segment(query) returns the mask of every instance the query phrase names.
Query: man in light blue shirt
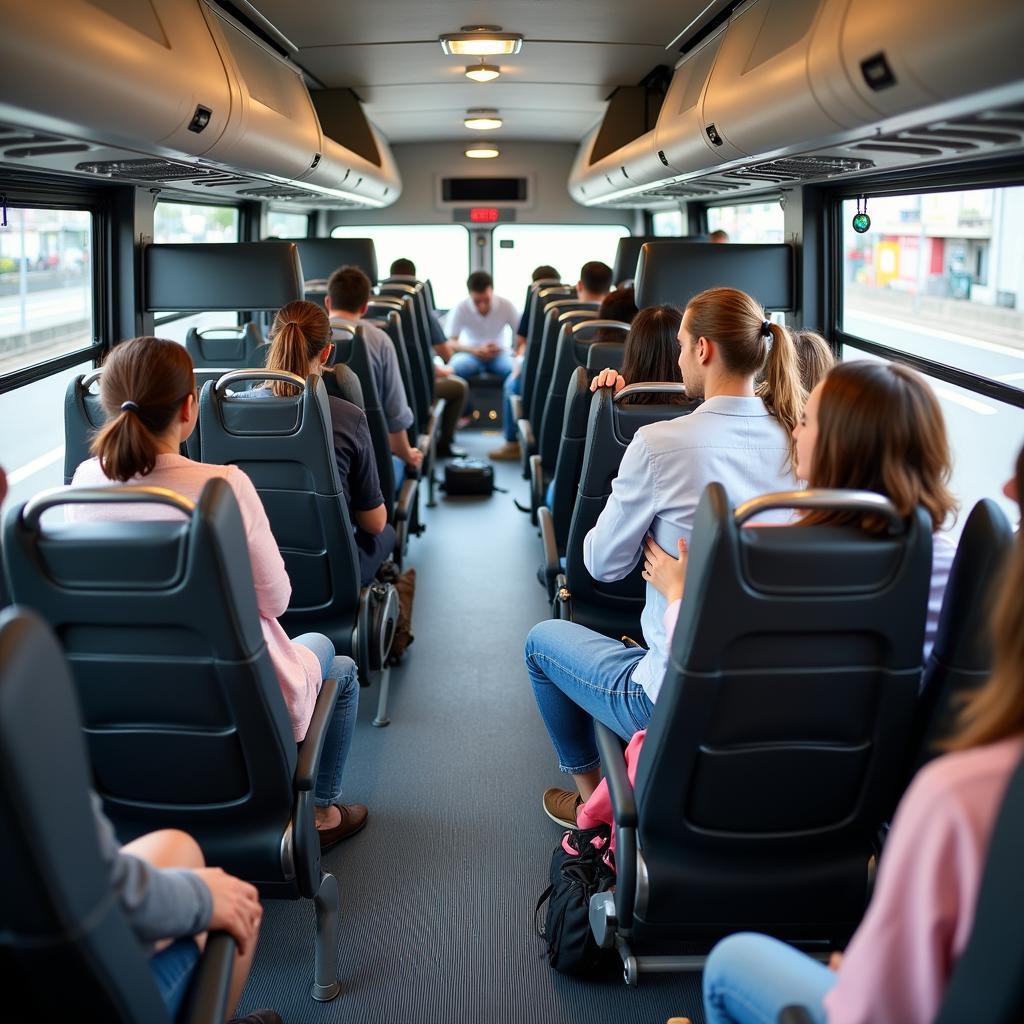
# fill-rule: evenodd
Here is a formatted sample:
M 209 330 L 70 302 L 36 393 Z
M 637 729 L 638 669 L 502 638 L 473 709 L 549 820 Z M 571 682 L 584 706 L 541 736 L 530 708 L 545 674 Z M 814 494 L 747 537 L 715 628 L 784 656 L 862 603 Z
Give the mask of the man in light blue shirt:
M 679 538 L 689 539 L 696 507 L 708 482 L 721 481 L 734 504 L 765 493 L 794 488 L 791 433 L 804 398 L 793 342 L 784 329 L 770 323 L 755 300 L 733 289 L 714 289 L 693 297 L 679 329 L 680 367 L 688 396 L 705 400 L 693 413 L 640 428 L 627 449 L 605 509 L 584 542 L 584 562 L 596 580 L 613 581 L 626 577 L 640 561 L 645 537 L 650 533 L 663 549 L 674 552 Z M 560 770 L 574 777 L 577 792 L 551 789 L 544 794 L 544 811 L 559 824 L 574 827 L 576 805 L 590 796 L 601 777 L 592 719 L 598 719 L 625 739 L 647 726 L 665 673 L 670 643 L 663 624 L 666 600 L 648 583 L 642 627 L 649 650 L 632 647 L 569 621 L 549 620 L 534 627 L 526 641 L 526 663 L 540 711 L 558 754 Z M 755 395 L 755 378 L 764 368 L 767 382 Z
M 408 430 L 415 420 L 401 378 L 397 355 L 390 337 L 376 326 L 362 321 L 366 312 L 371 291 L 371 281 L 361 269 L 351 266 L 344 266 L 334 271 L 328 281 L 325 305 L 333 327 L 361 326 L 374 378 L 387 423 L 390 447 L 395 465 L 396 488 L 401 484 L 406 466 L 418 471 L 424 455 L 409 443 Z

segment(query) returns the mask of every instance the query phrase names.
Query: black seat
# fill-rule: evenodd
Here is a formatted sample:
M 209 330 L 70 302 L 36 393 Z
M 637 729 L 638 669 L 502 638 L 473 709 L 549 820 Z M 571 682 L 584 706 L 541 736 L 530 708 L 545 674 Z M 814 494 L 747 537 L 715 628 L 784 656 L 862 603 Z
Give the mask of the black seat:
M 191 327 L 186 334 L 186 348 L 196 368 L 249 368 L 265 365 L 268 349 L 259 325 L 251 321 L 239 326 L 231 325 L 201 328 Z
M 665 241 L 661 236 L 624 236 L 618 240 L 615 258 L 613 262 L 613 283 L 615 288 L 621 288 L 633 283 L 637 275 L 637 264 L 642 246 L 648 242 Z
M 374 240 L 370 238 L 315 237 L 294 240 L 297 246 L 304 279 L 308 282 L 317 281 L 326 281 L 335 270 L 346 265 L 358 267 L 368 276 L 372 287 L 378 281 L 378 269 Z
M 327 391 L 320 378 L 312 376 L 305 381 L 295 375 L 276 371 L 234 371 L 205 386 L 200 399 L 202 462 L 237 466 L 249 476 L 261 498 L 293 588 L 288 611 L 279 620 L 292 637 L 311 630 L 329 636 L 338 654 L 350 655 L 357 664 L 362 686 L 381 678 L 377 724 L 386 724 L 389 674 L 386 664 L 397 616 L 397 598 L 393 587 L 373 583 L 382 601 L 371 600 L 371 587 L 361 588 L 359 563 L 352 526 L 336 463 Z M 252 400 L 235 398 L 228 389 L 255 376 L 262 380 L 283 380 L 303 390 L 296 396 Z
M 591 900 L 591 925 L 600 943 L 618 948 L 630 982 L 643 970 L 692 967 L 685 943 L 709 943 L 740 928 L 841 948 L 855 929 L 866 906 L 878 834 L 898 788 L 917 703 L 931 566 L 931 520 L 921 508 L 904 523 L 887 498 L 864 492 L 822 491 L 761 496 L 733 510 L 721 484 L 708 485 L 696 511 L 685 597 L 672 643 L 670 662 L 639 759 L 634 790 L 628 785 L 618 737 L 597 723 L 602 760 L 609 780 L 617 832 L 615 895 Z M 870 509 L 888 520 L 888 532 L 870 535 L 856 526 L 743 526 L 764 510 L 794 508 Z
M 5 839 L 0 848 L 0 867 L 6 884 L 0 909 L 0 976 L 10 1001 L 4 1018 L 12 1023 L 60 1019 L 68 1014 L 69 992 L 73 992 L 74 1012 L 81 1020 L 101 1020 L 126 1024 L 170 1024 L 170 1017 L 149 972 L 146 955 L 111 893 L 109 867 L 102 861 L 88 790 L 90 774 L 78 708 L 67 665 L 53 633 L 33 613 L 12 609 L 0 617 L 0 762 L 4 783 L 0 797 L 0 825 Z M 209 936 L 182 1020 L 192 1024 L 218 1024 L 223 1020 L 236 944 L 225 932 Z
M 570 379 L 575 369 L 587 366 L 589 350 L 593 344 L 616 339 L 623 344 L 630 328 L 629 324 L 618 321 L 590 318 L 579 319 L 563 314 L 562 325 L 557 338 L 553 363 L 539 424 L 537 453 L 529 459 L 531 486 L 531 509 L 535 518 L 537 509 L 544 504 L 546 486 L 554 472 L 564 423 L 566 396 Z M 543 378 L 538 383 L 543 386 Z
M 547 285 L 537 282 L 536 287 L 530 286 L 535 296 L 530 308 L 526 338 L 527 342 L 521 370 L 522 383 L 520 396 L 514 396 L 513 412 L 517 420 L 529 418 L 529 411 L 532 404 L 533 386 L 541 353 L 540 344 L 544 326 L 546 304 L 555 301 L 578 300 L 576 288 L 559 283 Z
M 97 792 L 123 841 L 158 828 L 180 828 L 195 836 L 209 862 L 258 885 L 264 897 L 316 899 L 317 923 L 315 999 L 331 999 L 339 989 L 336 974 L 338 891 L 336 879 L 321 870 L 312 791 L 326 730 L 337 697 L 337 683 L 324 680 L 302 748 L 296 747 L 286 706 L 261 628 L 243 522 L 231 486 L 222 479 L 209 480 L 196 503 L 164 489 L 131 487 L 74 488 L 47 492 L 10 512 L 5 522 L 4 545 L 14 597 L 46 618 L 65 646 L 82 711 Z M 66 504 L 146 502 L 177 510 L 178 519 L 40 525 L 46 510 Z M 50 801 L 60 799 L 66 787 L 50 785 Z
M 616 639 L 625 634 L 637 640 L 641 637 L 640 617 L 644 607 L 646 591 L 640 564 L 624 579 L 609 583 L 598 581 L 591 576 L 583 561 L 584 538 L 596 523 L 608 499 L 624 453 L 637 429 L 645 425 L 690 413 L 699 403 L 692 401 L 682 404 L 622 405 L 622 401 L 631 395 L 645 391 L 676 395 L 685 394 L 682 384 L 657 382 L 649 384 L 632 384 L 612 397 L 609 389 L 601 389 L 592 396 L 579 487 L 566 543 L 565 570 L 556 580 L 555 617 L 572 620 Z
M 389 521 L 395 529 L 396 541 L 393 553 L 394 560 L 400 567 L 407 549 L 410 531 L 415 531 L 418 476 L 408 466 L 401 487 L 397 488 L 385 411 L 378 390 L 361 328 L 357 325 L 352 331 L 335 327 L 333 334 L 335 348 L 333 372 L 325 370 L 323 378 L 328 394 L 344 399 L 344 383 L 341 371 L 348 370 L 357 377 L 362 397 L 362 406 L 367 420 L 382 492 L 389 515 Z
M 993 595 L 1013 542 L 1012 528 L 998 505 L 990 499 L 983 499 L 975 505 L 964 526 L 945 591 L 935 642 L 924 669 L 916 737 L 907 781 L 926 763 L 939 753 L 938 742 L 950 735 L 962 697 L 986 681 L 991 670 L 991 645 L 989 626 Z

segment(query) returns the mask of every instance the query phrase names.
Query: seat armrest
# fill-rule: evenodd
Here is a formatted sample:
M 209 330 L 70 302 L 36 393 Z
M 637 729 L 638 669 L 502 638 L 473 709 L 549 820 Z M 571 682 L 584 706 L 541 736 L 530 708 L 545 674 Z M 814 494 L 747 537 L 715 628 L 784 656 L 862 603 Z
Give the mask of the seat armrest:
M 543 505 L 537 509 L 538 524 L 540 528 L 544 555 L 543 572 L 549 600 L 554 600 L 556 589 L 556 579 L 562 571 L 552 515 L 547 506 Z
M 222 1024 L 226 1017 L 230 980 L 236 957 L 237 947 L 235 940 L 227 932 L 209 932 L 203 953 L 188 991 L 186 1012 L 180 1019 L 190 1024 Z
M 516 394 L 509 397 L 510 406 L 514 420 L 518 422 L 519 420 L 523 418 L 523 404 L 521 395 Z
M 536 443 L 532 427 L 528 420 L 520 417 L 517 421 L 517 432 L 523 452 L 527 454 L 534 454 L 536 450 Z
M 617 827 L 635 827 L 637 823 L 637 813 L 633 788 L 628 779 L 623 751 L 619 737 L 602 723 L 595 721 L 594 727 L 605 779 L 607 783 L 613 810 L 614 820 Z
M 338 691 L 338 681 L 333 679 L 325 679 L 322 683 L 305 736 L 298 746 L 298 755 L 294 779 L 294 788 L 298 791 L 309 791 L 313 789 L 322 751 L 326 738 L 328 726 L 335 707 Z
M 535 523 L 538 509 L 545 504 L 545 489 L 544 475 L 541 455 L 530 455 L 529 462 L 531 501 L 531 510 Z
M 395 523 L 408 521 L 413 504 L 415 500 L 419 477 L 418 473 L 414 476 L 407 476 L 403 481 L 396 504 Z

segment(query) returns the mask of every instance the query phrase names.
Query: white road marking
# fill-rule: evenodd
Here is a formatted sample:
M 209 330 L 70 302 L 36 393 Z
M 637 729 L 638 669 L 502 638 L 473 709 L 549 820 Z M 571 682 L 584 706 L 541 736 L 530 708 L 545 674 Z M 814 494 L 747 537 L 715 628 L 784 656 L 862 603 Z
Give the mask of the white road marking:
M 969 398 L 958 393 L 932 383 L 932 388 L 941 399 L 952 402 L 982 415 L 996 415 L 997 409 L 987 403 L 973 398 Z
M 63 457 L 65 449 L 64 444 L 47 452 L 26 464 L 14 470 L 8 474 L 8 484 L 13 486 L 25 480 L 46 468 Z

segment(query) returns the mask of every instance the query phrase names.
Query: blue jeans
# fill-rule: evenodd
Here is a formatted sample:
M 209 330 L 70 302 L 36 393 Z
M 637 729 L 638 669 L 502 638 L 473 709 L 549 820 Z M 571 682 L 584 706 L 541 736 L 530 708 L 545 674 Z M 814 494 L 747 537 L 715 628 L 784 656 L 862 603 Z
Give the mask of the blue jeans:
M 356 548 L 359 564 L 361 586 L 368 586 L 374 579 L 380 567 L 394 551 L 396 542 L 396 534 L 393 526 L 389 522 L 380 534 L 371 534 L 357 526 L 354 532 Z
M 177 940 L 150 958 L 149 965 L 153 978 L 172 1020 L 177 1019 L 200 956 L 198 947 L 193 937 L 185 937 Z
M 521 373 L 513 377 L 511 375 L 505 378 L 503 389 L 504 413 L 504 436 L 506 441 L 511 442 L 516 440 L 517 434 L 517 424 L 514 419 L 513 415 L 511 397 L 522 393 L 522 385 L 523 381 Z
M 356 664 L 348 656 L 337 656 L 332 642 L 323 634 L 307 633 L 294 639 L 293 643 L 300 644 L 313 652 L 319 660 L 322 679 L 333 679 L 339 682 L 337 699 L 327 729 L 314 788 L 314 804 L 325 807 L 338 802 L 342 792 L 341 781 L 345 763 L 352 744 L 358 709 L 359 687 Z
M 396 500 L 405 477 L 406 466 L 403 460 L 396 455 L 392 455 L 395 492 L 394 496 Z
M 706 1024 L 775 1024 L 781 1009 L 791 1005 L 801 1005 L 807 1010 L 814 1024 L 827 1024 L 822 1000 L 835 984 L 838 975 L 823 964 L 777 939 L 755 933 L 739 933 L 727 937 L 715 946 L 706 963 L 703 976 L 704 1013 Z
M 459 352 L 452 356 L 450 364 L 455 374 L 467 380 L 486 372 L 499 376 L 504 380 L 512 372 L 513 362 L 511 353 L 507 351 L 502 351 L 489 360 L 481 360 L 471 353 Z
M 641 648 L 629 647 L 575 623 L 561 620 L 548 620 L 537 625 L 531 630 L 526 641 L 525 660 L 539 710 L 557 753 L 562 773 L 579 774 L 598 768 L 600 761 L 593 728 L 593 719 L 600 721 L 626 741 L 648 725 L 654 707 L 641 686 L 631 680 L 634 668 L 646 652 Z

